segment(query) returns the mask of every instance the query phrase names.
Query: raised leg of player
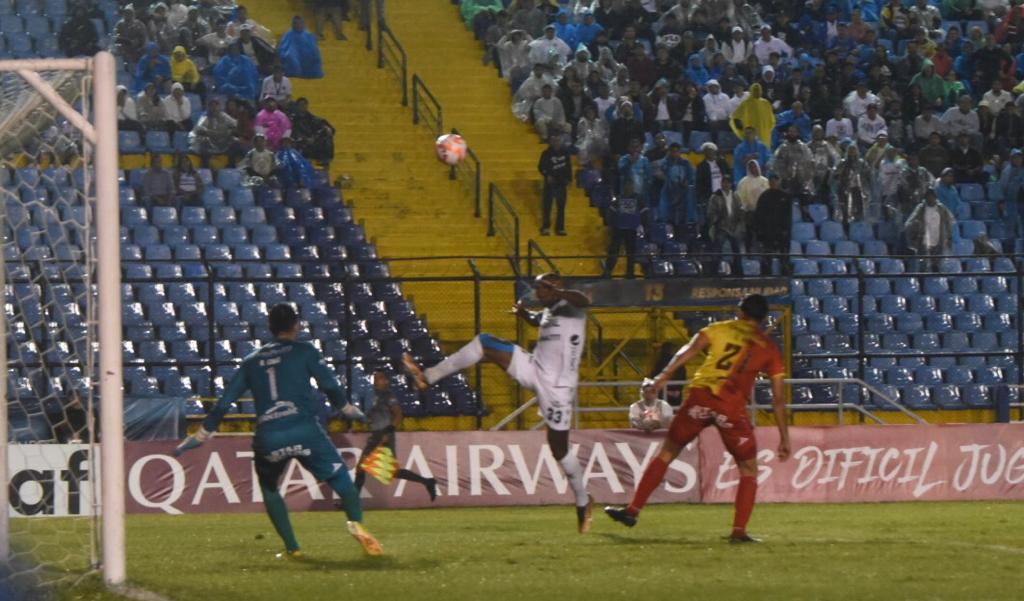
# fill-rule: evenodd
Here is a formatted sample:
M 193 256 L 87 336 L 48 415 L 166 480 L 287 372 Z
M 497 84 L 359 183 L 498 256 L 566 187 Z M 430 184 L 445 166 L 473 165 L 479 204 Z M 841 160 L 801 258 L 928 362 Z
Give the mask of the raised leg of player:
M 512 358 L 514 347 L 512 343 L 485 333 L 477 336 L 464 346 L 433 367 L 421 369 L 410 356 L 406 355 L 403 359 L 406 368 L 415 380 L 418 388 L 424 389 L 444 378 L 466 369 L 486 360 L 497 364 L 503 369 L 507 370 Z
M 549 428 L 547 432 L 547 440 L 553 456 L 560 464 L 574 492 L 579 532 L 584 533 L 589 531 L 592 520 L 592 500 L 586 489 L 583 476 L 583 469 L 575 452 L 570 450 L 568 430 L 554 430 Z
M 757 489 L 757 473 L 758 469 L 756 457 L 750 459 L 739 461 L 738 466 L 741 475 L 736 495 L 733 528 L 730 539 L 739 542 L 746 542 L 751 539 L 746 534 L 746 527 L 754 508 Z
M 654 458 L 646 468 L 632 500 L 626 510 L 636 516 L 645 505 L 650 496 L 663 481 L 669 465 L 679 454 L 684 446 L 667 439 L 663 444 L 658 456 Z
M 341 498 L 343 508 L 348 518 L 347 527 L 349 532 L 362 546 L 368 555 L 374 556 L 383 555 L 383 549 L 380 543 L 361 524 L 363 516 L 359 492 L 348 475 L 347 469 L 340 469 L 326 481 Z

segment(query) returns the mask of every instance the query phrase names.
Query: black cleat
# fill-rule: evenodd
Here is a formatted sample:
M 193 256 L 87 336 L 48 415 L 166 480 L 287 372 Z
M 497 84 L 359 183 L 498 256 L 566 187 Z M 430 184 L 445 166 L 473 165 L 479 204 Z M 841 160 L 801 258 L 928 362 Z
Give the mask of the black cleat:
M 623 507 L 606 506 L 603 511 L 612 519 L 628 527 L 634 527 L 638 520 L 638 516 L 628 512 L 627 508 Z
M 727 537 L 729 543 L 732 544 L 760 543 L 763 541 L 761 539 L 755 538 L 746 533 L 738 534 L 734 533 Z
M 436 499 L 437 495 L 437 482 L 435 478 L 431 478 L 426 480 L 424 484 L 426 488 L 432 502 Z

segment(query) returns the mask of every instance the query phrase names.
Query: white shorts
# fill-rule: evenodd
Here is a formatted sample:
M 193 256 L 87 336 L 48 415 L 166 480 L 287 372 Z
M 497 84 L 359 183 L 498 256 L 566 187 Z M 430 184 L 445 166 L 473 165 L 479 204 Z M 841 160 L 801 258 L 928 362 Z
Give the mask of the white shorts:
M 546 423 L 549 429 L 561 431 L 565 431 L 571 428 L 574 399 L 577 390 L 573 387 L 559 387 L 549 381 L 547 376 L 538 370 L 532 360 L 532 355 L 518 346 L 514 346 L 512 356 L 507 373 L 522 386 L 536 393 L 539 404 L 539 413 Z

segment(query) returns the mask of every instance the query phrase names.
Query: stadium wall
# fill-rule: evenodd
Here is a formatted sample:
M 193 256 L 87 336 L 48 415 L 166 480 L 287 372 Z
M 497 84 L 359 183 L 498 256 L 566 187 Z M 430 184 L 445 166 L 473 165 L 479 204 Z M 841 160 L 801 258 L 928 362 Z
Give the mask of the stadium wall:
M 861 502 L 1024 499 L 1024 424 L 792 427 L 792 457 L 785 463 L 776 458 L 777 431 L 772 427 L 758 428 L 761 460 L 759 502 Z M 485 506 L 567 504 L 571 496 L 562 473 L 546 447 L 543 432 L 426 432 L 399 434 L 399 465 L 439 479 L 442 484 L 435 506 Z M 128 442 L 126 449 L 128 512 L 140 513 L 263 512 L 260 494 L 254 486 L 251 441 L 248 436 L 222 436 L 179 458 L 170 455 L 174 442 Z M 81 487 L 94 465 L 84 445 L 11 445 L 11 514 L 15 517 L 89 514 L 94 506 Z M 663 436 L 630 430 L 587 430 L 573 433 L 591 493 L 602 503 L 627 503 L 646 465 L 658 451 Z M 655 492 L 651 502 L 732 502 L 737 481 L 734 465 L 715 432 L 708 430 L 672 464 L 666 483 Z M 330 510 L 335 506 L 327 490 L 295 463 L 282 481 L 291 507 L 298 510 Z M 422 487 L 397 480 L 388 488 L 370 479 L 363 494 L 368 508 L 416 508 L 432 506 Z M 350 466 L 355 464 L 367 436 L 363 434 L 335 436 L 336 444 Z

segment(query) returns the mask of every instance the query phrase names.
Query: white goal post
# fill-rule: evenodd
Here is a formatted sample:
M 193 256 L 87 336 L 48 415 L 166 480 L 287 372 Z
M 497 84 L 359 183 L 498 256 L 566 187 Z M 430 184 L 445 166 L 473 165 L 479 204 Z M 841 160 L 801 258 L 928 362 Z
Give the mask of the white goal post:
M 83 242 L 86 272 L 96 274 L 87 284 L 84 294 L 95 302 L 88 327 L 96 336 L 87 338 L 89 357 L 98 354 L 98 368 L 88 375 L 90 386 L 98 379 L 101 439 L 99 449 L 100 460 L 99 511 L 101 518 L 98 530 L 100 554 L 98 559 L 105 582 L 113 586 L 123 584 L 126 576 L 125 529 L 122 338 L 119 193 L 118 173 L 119 169 L 116 76 L 116 58 L 107 51 L 90 58 L 60 59 L 0 60 L 0 76 L 12 81 L 12 73 L 24 83 L 23 98 L 30 98 L 33 110 L 48 104 L 55 118 L 60 117 L 81 137 L 84 158 L 86 238 Z M 0 315 L 0 356 L 5 372 L 0 382 L 0 524 L 0 556 L 6 564 L 16 551 L 12 548 L 10 519 L 11 503 L 9 453 L 14 446 L 9 439 L 8 338 L 6 309 Z M 84 108 L 80 113 L 69 100 L 67 92 L 52 85 L 55 72 L 74 74 L 78 81 L 85 82 L 71 100 L 82 99 Z M 14 131 L 23 125 L 15 120 L 21 117 L 12 111 L 0 116 L 0 130 Z M 0 269 L 0 290 L 7 290 L 11 284 L 6 260 Z M 11 148 L 2 148 L 3 157 L 5 169 L 10 159 Z M 95 183 L 95 201 L 91 202 L 90 183 Z M 16 197 L 8 189 L 3 197 Z

